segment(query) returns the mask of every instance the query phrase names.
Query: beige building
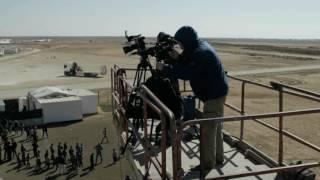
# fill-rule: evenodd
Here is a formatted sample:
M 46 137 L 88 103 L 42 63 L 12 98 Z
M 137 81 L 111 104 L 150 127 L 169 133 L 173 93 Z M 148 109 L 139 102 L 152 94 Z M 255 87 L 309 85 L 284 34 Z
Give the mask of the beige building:
M 2 48 L 0 48 L 0 56 L 4 56 L 4 49 Z

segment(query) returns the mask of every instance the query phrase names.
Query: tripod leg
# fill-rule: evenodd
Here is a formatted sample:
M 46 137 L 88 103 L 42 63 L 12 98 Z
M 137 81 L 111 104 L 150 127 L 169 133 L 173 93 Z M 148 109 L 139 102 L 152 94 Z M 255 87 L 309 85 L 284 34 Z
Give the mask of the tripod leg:
M 152 136 L 154 123 L 154 119 L 152 118 L 151 128 L 150 129 L 150 133 L 149 138 L 151 143 L 152 138 L 151 140 Z
M 126 143 L 123 149 L 122 150 L 121 154 L 123 155 L 129 143 L 133 136 L 133 134 L 131 134 L 129 138 L 128 138 Z

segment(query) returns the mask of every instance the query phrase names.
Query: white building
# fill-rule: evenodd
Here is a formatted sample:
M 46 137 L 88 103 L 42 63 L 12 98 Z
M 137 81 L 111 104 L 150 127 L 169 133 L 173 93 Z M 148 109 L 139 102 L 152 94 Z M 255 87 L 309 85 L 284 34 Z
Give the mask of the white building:
M 19 48 L 15 47 L 6 47 L 4 50 L 4 54 L 17 54 L 19 52 Z
M 4 49 L 2 48 L 0 48 L 0 56 L 4 56 Z
M 13 40 L 11 39 L 0 39 L 0 44 L 9 44 L 13 43 Z
M 0 112 L 5 112 L 5 104 L 3 100 L 0 100 Z
M 81 104 L 81 98 L 75 96 L 72 96 L 68 97 L 59 98 L 47 99 L 38 99 L 36 106 L 39 106 L 42 110 L 42 115 L 43 122 L 44 124 L 56 122 L 63 122 L 77 120 L 81 120 L 83 116 L 81 109 L 82 109 Z
M 42 87 L 29 92 L 27 97 L 23 97 L 19 99 L 20 103 L 20 111 L 25 105 L 27 110 L 42 109 L 43 115 L 43 123 L 47 123 L 67 121 L 78 120 L 82 119 L 83 115 L 97 113 L 98 99 L 98 95 L 88 90 L 80 89 L 66 89 L 55 87 Z

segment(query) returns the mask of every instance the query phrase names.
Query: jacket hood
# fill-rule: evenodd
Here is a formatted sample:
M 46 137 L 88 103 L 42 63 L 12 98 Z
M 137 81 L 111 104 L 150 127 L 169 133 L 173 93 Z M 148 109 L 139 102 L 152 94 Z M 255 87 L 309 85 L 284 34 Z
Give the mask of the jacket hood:
M 175 33 L 174 37 L 177 41 L 181 42 L 181 43 L 184 47 L 184 52 L 189 54 L 193 52 L 197 47 L 199 43 L 199 41 L 197 33 L 192 27 L 188 26 L 183 26 Z

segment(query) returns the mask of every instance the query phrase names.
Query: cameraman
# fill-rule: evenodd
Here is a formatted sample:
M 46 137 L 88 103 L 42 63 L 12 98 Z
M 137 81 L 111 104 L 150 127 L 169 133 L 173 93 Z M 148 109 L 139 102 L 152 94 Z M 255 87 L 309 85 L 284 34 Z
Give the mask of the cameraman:
M 170 53 L 171 58 L 176 59 L 176 63 L 169 65 L 161 63 L 156 63 L 156 68 L 166 73 L 170 76 L 185 80 L 189 80 L 192 89 L 194 93 L 200 100 L 204 102 L 203 112 L 200 118 L 209 118 L 222 117 L 224 112 L 224 105 L 228 91 L 228 84 L 223 66 L 214 49 L 206 42 L 199 39 L 195 30 L 189 26 L 182 26 L 175 34 L 174 38 L 178 41 L 180 48 Z M 222 122 L 212 122 L 204 122 L 200 124 L 200 162 L 201 176 L 204 177 L 212 168 L 223 163 L 224 159 L 223 152 L 223 145 Z

